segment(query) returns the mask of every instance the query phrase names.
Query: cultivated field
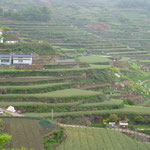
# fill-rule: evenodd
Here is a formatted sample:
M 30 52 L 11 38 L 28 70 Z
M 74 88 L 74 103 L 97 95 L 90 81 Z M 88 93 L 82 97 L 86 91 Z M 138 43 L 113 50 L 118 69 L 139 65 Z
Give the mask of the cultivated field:
M 55 150 L 130 150 L 148 150 L 150 149 L 150 145 L 149 144 L 145 144 L 141 142 L 135 140 L 117 131 L 106 130 L 104 129 L 85 128 L 67 128 L 66 130 L 67 134 L 67 138 L 65 142 L 61 143 L 61 145 L 57 147 L 57 149 Z
M 42 142 L 42 138 L 44 135 L 45 134 L 50 132 L 50 130 L 47 130 L 42 127 L 39 123 L 39 120 L 26 119 L 14 118 L 4 118 L 5 124 L 5 131 L 11 135 L 12 135 L 11 148 L 17 148 L 26 147 L 28 149 L 33 148 L 31 149 L 38 150 L 43 150 L 44 148 L 44 146 Z
M 102 56 L 81 56 L 83 57 L 79 57 L 79 59 L 81 62 L 85 62 L 90 64 L 99 63 L 107 63 L 111 61 L 110 59 Z

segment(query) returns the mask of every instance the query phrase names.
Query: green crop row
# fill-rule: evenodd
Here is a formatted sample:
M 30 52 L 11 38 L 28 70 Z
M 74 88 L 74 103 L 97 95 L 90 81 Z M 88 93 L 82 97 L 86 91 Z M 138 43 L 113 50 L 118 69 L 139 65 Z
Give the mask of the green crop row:
M 122 100 L 113 100 L 104 102 L 96 103 L 87 103 L 80 105 L 74 109 L 77 111 L 84 111 L 99 110 L 106 110 L 115 109 L 119 109 L 124 107 L 124 104 Z
M 90 91 L 74 89 L 70 89 L 66 90 L 54 91 L 49 93 L 33 94 L 6 94 L 0 95 L 0 101 L 13 101 L 18 102 L 22 101 L 27 102 L 27 101 L 36 102 L 41 102 L 54 103 L 58 103 L 69 102 L 82 101 L 80 100 L 87 102 L 100 102 L 98 101 L 102 100 L 102 94 L 99 92 Z
M 4 92 L 8 94 L 29 94 L 40 93 L 53 92 L 51 91 L 62 90 L 68 88 L 73 88 L 71 87 L 75 84 L 73 83 L 69 82 L 71 83 L 61 83 L 47 84 L 37 85 L 21 86 L 0 86 L 0 91 L 1 93 Z
M 50 112 L 52 108 L 54 111 L 55 112 L 64 112 L 81 111 L 81 110 L 84 111 L 97 110 L 112 109 L 116 109 L 123 108 L 124 104 L 123 101 L 119 100 L 112 100 L 107 102 L 93 103 L 88 103 L 82 104 L 82 102 L 64 103 L 60 103 L 54 104 L 56 103 L 49 104 L 51 103 L 29 102 L 1 102 L 0 105 L 3 107 L 7 107 L 11 105 L 13 105 L 17 111 L 18 108 L 24 112 Z

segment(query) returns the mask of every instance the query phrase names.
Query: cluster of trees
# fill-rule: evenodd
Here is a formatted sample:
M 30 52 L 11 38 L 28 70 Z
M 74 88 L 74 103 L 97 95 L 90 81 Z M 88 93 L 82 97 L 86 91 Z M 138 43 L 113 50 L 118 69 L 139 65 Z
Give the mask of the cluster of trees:
M 1 43 L 0 48 L 5 49 L 10 52 L 19 53 L 32 53 L 40 55 L 44 55 L 55 54 L 55 50 L 50 43 L 46 42 L 39 43 L 35 41 L 36 42 L 32 41 L 34 42 L 19 42 L 12 45 L 13 44 L 9 45 L 11 44 L 2 44 Z
M 117 116 L 119 115 L 115 114 L 111 114 L 109 117 L 110 118 L 106 118 L 104 121 L 103 119 L 103 123 L 116 122 L 118 122 L 122 120 L 122 119 L 128 122 L 130 121 L 127 117 L 121 118 Z
M 46 22 L 51 20 L 52 11 L 51 10 L 49 7 L 44 7 L 46 6 L 43 7 L 35 6 L 33 7 L 29 7 L 22 10 L 18 10 L 14 11 L 15 10 L 9 10 L 5 12 L 2 11 L 4 10 L 0 10 L 0 14 L 3 15 L 5 16 L 3 17 L 9 17 L 15 20 L 22 21 L 37 21 Z
M 136 93 L 137 94 L 142 94 L 144 96 L 149 96 L 150 95 L 149 88 L 148 87 L 144 87 L 143 85 L 139 83 L 134 83 L 136 84 L 132 84 L 128 85 L 128 89 L 131 91 Z

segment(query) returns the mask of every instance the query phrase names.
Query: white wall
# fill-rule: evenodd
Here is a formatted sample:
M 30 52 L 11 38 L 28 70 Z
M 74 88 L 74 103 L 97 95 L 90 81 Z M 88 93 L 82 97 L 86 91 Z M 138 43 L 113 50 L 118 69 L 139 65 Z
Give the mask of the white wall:
M 0 65 L 11 65 L 11 58 L 9 58 L 9 62 L 1 62 L 1 58 L 0 61 Z
M 13 59 L 13 64 L 27 64 L 32 65 L 32 58 L 28 59 Z M 22 62 L 18 61 L 21 60 L 22 60 Z

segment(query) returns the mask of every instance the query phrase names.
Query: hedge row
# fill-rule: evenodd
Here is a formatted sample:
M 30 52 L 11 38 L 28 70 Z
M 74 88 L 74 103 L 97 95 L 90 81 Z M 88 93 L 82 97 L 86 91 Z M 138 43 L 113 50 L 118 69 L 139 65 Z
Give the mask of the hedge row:
M 90 66 L 86 63 L 67 63 L 65 64 L 60 64 L 46 65 L 42 66 L 46 69 L 51 69 L 64 68 L 72 68 L 78 66 L 81 68 L 85 68 Z
M 39 103 L 33 103 L 35 104 L 28 102 L 26 103 L 18 103 L 20 104 L 14 103 L 4 103 L 0 104 L 1 106 L 6 107 L 10 106 L 10 104 L 15 107 L 16 110 L 19 109 L 25 113 L 26 112 L 50 112 L 53 107 L 54 112 L 68 112 L 73 111 L 73 108 L 77 107 L 80 103 L 81 102 L 67 103 L 49 104 L 41 103 L 37 104 Z
M 75 108 L 75 111 L 85 111 L 100 110 L 108 110 L 115 109 L 119 109 L 124 107 L 124 105 L 123 101 L 119 100 L 120 101 L 114 101 L 116 100 L 112 101 L 108 101 L 99 103 L 91 103 L 79 105 L 79 106 Z
M 14 94 L 8 94 L 4 95 L 0 95 L 0 101 L 2 102 L 6 101 L 4 102 L 22 102 L 20 101 L 27 102 L 40 102 L 53 103 L 57 103 L 74 102 L 80 102 L 78 101 L 87 102 L 98 102 L 102 101 L 103 98 L 101 94 L 97 95 L 85 96 L 79 96 L 65 97 L 57 98 L 46 96 L 43 94 L 24 94 L 20 95 Z
M 33 103 L 27 103 L 23 104 L 21 103 L 17 104 L 13 103 L 12 104 L 15 108 L 15 109 L 19 109 L 23 111 L 24 113 L 29 112 L 46 112 L 50 112 L 53 107 L 54 112 L 67 112 L 80 111 L 84 111 L 99 110 L 103 110 L 108 109 L 106 110 L 115 109 L 119 109 L 124 107 L 124 105 L 123 101 L 119 101 L 115 103 L 112 103 L 110 100 L 110 104 L 108 103 L 103 102 L 97 103 L 91 103 L 85 104 L 81 104 L 82 102 L 67 103 L 55 104 L 47 104 L 41 103 L 43 104 Z M 2 106 L 8 107 L 10 104 L 11 103 L 4 103 L 0 104 Z
M 19 86 L 24 85 L 33 85 L 42 84 L 55 83 L 68 81 L 77 79 L 74 77 L 69 77 L 71 78 L 66 78 L 62 79 L 64 78 L 49 79 L 42 80 L 32 81 L 0 81 L 0 86 L 5 86 L 12 85 L 16 86 L 14 85 L 18 86 L 19 84 Z
M 0 77 L 5 77 L 3 76 L 12 77 L 18 77 L 33 76 L 55 76 L 55 77 L 59 76 L 59 77 L 63 75 L 69 75 L 67 74 L 75 76 L 76 75 L 81 75 L 83 73 L 91 73 L 91 70 L 103 71 L 106 69 L 102 68 L 97 69 L 93 68 L 77 68 L 75 69 L 58 69 L 54 70 L 56 69 L 52 70 L 34 70 L 34 71 L 29 70 L 23 71 L 25 70 L 16 71 L 18 70 L 14 71 L 15 70 L 9 71 L 10 70 L 6 71 L 0 71 Z
M 69 118 L 73 119 L 84 116 L 89 117 L 98 116 L 102 116 L 103 118 L 107 118 L 112 114 L 116 114 L 120 117 L 127 117 L 131 119 L 131 120 L 135 120 L 133 119 L 137 116 L 149 117 L 148 118 L 150 117 L 150 112 L 149 110 L 143 111 L 145 110 L 134 109 L 136 110 L 130 109 L 126 109 L 126 106 L 125 108 L 117 109 L 104 110 L 88 111 L 71 112 L 55 113 L 54 116 L 56 118 L 64 118 L 71 117 Z M 42 117 L 49 118 L 50 116 L 50 114 L 44 114 L 43 116 L 41 115 Z

